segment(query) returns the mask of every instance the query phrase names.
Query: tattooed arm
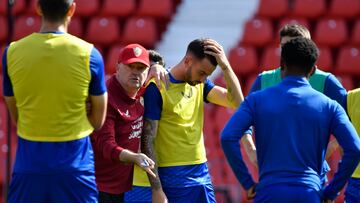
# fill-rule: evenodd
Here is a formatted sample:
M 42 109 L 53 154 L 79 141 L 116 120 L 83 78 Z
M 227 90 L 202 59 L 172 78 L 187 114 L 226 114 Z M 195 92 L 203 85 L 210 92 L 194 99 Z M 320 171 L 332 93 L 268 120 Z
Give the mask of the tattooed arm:
M 148 176 L 152 189 L 152 202 L 159 203 L 167 202 L 167 199 L 162 189 L 162 187 L 158 173 L 158 166 L 156 158 L 156 153 L 154 147 L 154 143 L 157 132 L 158 125 L 158 121 L 156 120 L 149 119 L 145 118 L 144 121 L 144 131 L 143 135 L 141 139 L 141 151 L 145 154 L 151 159 L 155 161 L 155 166 L 152 170 L 156 177 L 154 177 L 148 174 Z

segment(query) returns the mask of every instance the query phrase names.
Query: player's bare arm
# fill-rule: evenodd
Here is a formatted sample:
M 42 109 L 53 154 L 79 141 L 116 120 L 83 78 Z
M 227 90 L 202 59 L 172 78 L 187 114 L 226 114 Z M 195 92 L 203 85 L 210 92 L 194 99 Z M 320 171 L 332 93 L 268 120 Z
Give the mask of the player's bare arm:
M 167 202 L 167 200 L 162 188 L 158 173 L 158 167 L 156 157 L 156 153 L 154 147 L 154 143 L 157 132 L 158 126 L 158 121 L 156 120 L 149 119 L 145 118 L 144 121 L 144 132 L 142 137 L 141 138 L 141 151 L 151 159 L 155 161 L 155 165 L 152 170 L 155 175 L 155 177 L 148 174 L 149 181 L 151 185 L 153 193 L 152 195 L 153 201 L 154 202 Z
M 18 112 L 16 106 L 16 101 L 14 96 L 8 97 L 9 96 L 4 96 L 7 107 L 10 113 L 11 118 L 15 125 L 16 123 L 17 125 L 18 116 Z
M 104 93 L 104 94 L 97 96 L 90 95 L 90 101 L 91 109 L 89 115 L 88 113 L 88 117 L 89 121 L 94 128 L 96 130 L 100 129 L 102 126 L 105 120 L 107 105 L 107 93 Z
M 254 166 L 258 167 L 256 151 L 256 148 L 252 138 L 252 135 L 250 134 L 243 134 L 245 135 L 241 138 L 241 142 L 245 150 L 245 151 L 251 162 Z
M 235 74 L 232 69 L 224 51 L 222 46 L 215 41 L 208 39 L 205 47 L 206 49 L 205 53 L 214 56 L 216 59 L 218 64 L 222 70 L 226 83 L 226 89 L 219 86 L 215 86 L 209 93 L 207 97 L 208 101 L 212 103 L 231 108 L 235 109 L 239 107 L 240 103 L 242 102 L 244 98 L 241 89 L 240 84 Z

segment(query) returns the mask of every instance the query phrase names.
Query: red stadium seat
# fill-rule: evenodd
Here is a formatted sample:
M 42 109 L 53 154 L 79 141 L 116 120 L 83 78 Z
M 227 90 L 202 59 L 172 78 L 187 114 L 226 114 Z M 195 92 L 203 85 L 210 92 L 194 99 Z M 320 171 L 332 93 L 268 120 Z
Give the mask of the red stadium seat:
M 316 64 L 318 65 L 321 70 L 326 71 L 331 71 L 333 67 L 333 59 L 331 51 L 331 49 L 327 47 L 319 47 L 320 55 L 318 59 Z
M 216 126 L 217 131 L 220 132 L 224 127 L 227 122 L 233 114 L 235 111 L 235 110 L 223 107 L 217 107 L 215 113 L 215 122 L 214 122 Z
M 37 14 L 36 9 L 38 0 L 30 0 L 29 5 L 26 12 L 29 14 L 35 15 Z
M 172 12 L 173 4 L 172 0 L 140 0 L 139 7 L 137 14 L 140 16 L 146 16 L 158 18 L 168 18 L 171 16 Z
M 14 14 L 19 14 L 24 11 L 26 4 L 25 0 L 15 0 L 14 2 L 13 9 L 14 10 L 12 10 Z M 4 15 L 4 17 L 7 13 L 7 7 L 8 1 L 6 0 L 0 0 L 0 15 Z
M 347 26 L 345 21 L 341 19 L 321 19 L 323 20 L 319 20 L 315 30 L 315 34 L 314 39 L 317 44 L 332 47 L 336 47 L 342 45 L 346 41 L 348 37 L 348 33 Z
M 29 15 L 31 16 L 23 15 L 25 16 L 20 16 L 20 17 L 16 19 L 14 33 L 14 39 L 17 40 L 30 34 L 34 32 L 40 31 L 41 21 L 40 17 Z
M 75 16 L 90 16 L 95 14 L 99 8 L 100 5 L 98 0 L 76 0 L 76 9 Z
M 298 17 L 311 18 L 315 18 L 320 16 L 326 12 L 326 4 L 325 0 L 294 0 L 292 7 L 292 15 Z
M 278 18 L 285 15 L 289 8 L 289 1 L 287 0 L 260 0 L 260 5 L 258 6 L 257 15 L 261 17 L 276 18 Z
M 136 5 L 136 4 L 135 0 L 105 0 L 103 3 L 102 9 L 101 12 L 104 15 L 108 15 L 119 16 L 124 17 L 122 16 L 127 16 L 134 12 Z
M 247 96 L 249 94 L 250 90 L 256 79 L 258 75 L 259 74 L 253 74 L 249 76 L 248 76 L 245 83 L 245 87 L 244 96 Z
M 123 43 L 138 43 L 148 48 L 153 47 L 157 39 L 157 34 L 158 36 L 156 25 L 156 23 L 153 18 L 147 18 L 132 17 L 127 20 L 125 24 L 123 38 Z
M 210 174 L 211 176 L 212 182 L 215 187 L 221 185 L 223 185 L 225 182 L 225 177 L 222 169 L 224 164 L 224 162 L 225 160 L 218 158 L 220 159 L 213 159 L 208 161 L 208 165 Z
M 346 90 L 351 90 L 355 88 L 354 81 L 350 75 L 339 75 L 337 76 L 336 76 Z
M 120 32 L 119 31 L 119 25 L 117 19 L 114 17 L 102 17 L 96 16 L 98 17 L 92 17 L 88 25 L 86 35 L 86 39 L 93 43 L 102 44 L 102 45 L 106 44 L 106 45 L 116 42 L 114 41 L 119 41 Z
M 351 42 L 354 45 L 360 45 L 360 19 L 358 19 L 355 23 L 354 27 L 353 28 Z
M 71 34 L 81 38 L 83 35 L 83 27 L 81 19 L 77 17 L 73 17 L 71 20 L 71 21 L 68 28 L 68 32 Z
M 336 69 L 339 74 L 349 74 L 356 75 L 360 76 L 360 48 L 358 47 L 353 47 L 347 46 L 349 47 L 345 47 L 341 48 L 338 55 Z
M 106 65 L 105 70 L 106 74 L 112 74 L 116 72 L 116 66 L 118 62 L 118 58 L 121 50 L 123 47 L 122 45 L 114 45 L 116 46 L 112 46 L 108 52 L 106 59 Z
M 256 71 L 258 65 L 257 62 L 257 54 L 255 48 L 250 46 L 237 46 L 230 50 L 229 55 L 229 61 L 235 73 L 239 76 L 239 75 L 248 74 Z
M 266 45 L 268 43 L 272 40 L 273 40 L 273 29 L 271 21 L 267 19 L 252 19 L 248 21 L 247 21 L 245 25 L 244 33 L 242 39 L 242 43 L 247 45 L 262 46 Z
M 0 100 L 0 132 L 1 130 L 0 135 L 0 140 L 2 140 L 6 139 L 7 123 L 7 111 L 6 106 L 4 102 L 5 101 Z M 1 83 L 3 82 L 2 80 L 2 76 L 0 77 L 1 79 Z M 0 141 L 0 143 L 7 143 L 5 142 L 4 142 Z
M 263 53 L 261 60 L 261 65 L 260 69 L 263 70 L 269 70 L 274 69 L 280 66 L 280 57 L 281 51 L 279 46 L 273 45 L 269 45 L 271 46 L 266 47 Z
M 225 87 L 226 87 L 226 82 L 223 76 L 223 74 L 219 74 L 214 80 L 214 84 L 218 86 Z M 215 109 L 214 111 L 216 111 Z
M 2 16 L 0 16 L 0 42 L 2 42 L 6 41 L 7 36 L 8 32 L 7 23 L 6 18 Z
M 351 18 L 355 17 L 356 16 L 360 13 L 360 1 L 358 0 L 332 0 L 330 4 L 330 8 L 329 15 L 334 17 Z

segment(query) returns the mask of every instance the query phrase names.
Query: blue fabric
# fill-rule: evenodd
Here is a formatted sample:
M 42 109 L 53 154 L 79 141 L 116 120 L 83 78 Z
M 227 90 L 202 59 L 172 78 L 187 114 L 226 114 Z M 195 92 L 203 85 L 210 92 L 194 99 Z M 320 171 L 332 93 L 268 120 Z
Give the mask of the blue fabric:
M 323 93 L 330 98 L 336 101 L 346 110 L 347 102 L 347 93 L 346 91 L 341 84 L 334 75 L 331 74 L 326 78 L 324 86 L 324 91 Z M 259 74 L 256 79 L 252 86 L 250 91 L 249 94 L 263 89 L 261 86 L 261 82 L 262 76 L 263 75 Z M 323 171 L 321 174 L 322 185 L 324 185 L 327 183 L 327 179 L 326 174 L 331 170 L 326 160 L 324 162 Z M 250 129 L 245 132 L 245 134 L 252 134 L 252 130 Z
M 38 32 L 41 33 L 46 34 L 47 33 L 60 34 L 65 34 L 65 32 L 59 31 L 47 31 L 45 32 Z
M 160 93 L 156 85 L 157 84 L 151 83 L 147 86 L 145 93 L 144 94 L 144 117 L 149 119 L 156 120 L 160 120 L 162 109 L 162 98 Z
M 323 163 L 330 134 L 334 135 L 345 152 L 333 179 L 324 190 L 323 195 L 330 199 L 334 199 L 339 191 L 344 185 L 356 167 L 360 159 L 360 142 L 356 132 L 349 120 L 344 110 L 339 104 L 313 89 L 305 78 L 287 76 L 279 85 L 256 92 L 247 97 L 240 107 L 230 119 L 223 130 L 221 136 L 221 144 L 227 158 L 240 183 L 247 189 L 251 187 L 254 182 L 247 168 L 242 159 L 239 142 L 244 133 L 251 125 L 255 126 L 256 132 L 255 136 L 260 178 L 258 189 L 274 184 L 289 183 L 306 186 L 318 191 L 322 188 L 320 175 L 323 170 Z
M 324 86 L 324 91 L 323 93 L 330 98 L 336 101 L 346 110 L 347 106 L 347 92 L 338 80 L 333 74 L 331 74 L 326 78 Z
M 360 178 L 352 178 L 350 179 L 349 179 L 347 187 L 345 193 L 345 199 L 346 203 L 359 203 L 360 201 Z
M 93 203 L 97 202 L 98 194 L 96 187 L 94 172 L 86 171 L 80 171 L 82 172 L 51 174 L 53 175 L 43 174 L 29 174 L 15 173 L 13 174 L 9 190 L 8 202 L 11 203 L 27 202 L 46 203 L 50 202 L 53 203 L 76 202 Z
M 159 167 L 158 170 L 163 189 L 166 195 L 170 202 L 215 202 L 213 187 L 211 183 L 211 179 L 208 171 L 208 167 L 206 163 L 201 164 L 184 166 L 164 167 Z M 132 190 L 125 193 L 125 203 L 151 203 L 151 187 L 144 187 L 134 186 Z
M 147 118 L 154 120 L 160 120 L 161 116 L 162 108 L 162 98 L 160 93 L 159 90 L 155 84 L 152 83 L 148 85 L 144 94 L 144 106 L 145 108 L 144 117 Z M 207 79 L 204 83 L 204 98 L 203 98 L 205 102 L 208 102 L 206 98 L 208 94 L 212 89 L 215 85 L 214 84 L 211 80 Z M 180 83 L 184 83 L 184 81 L 176 80 L 169 72 L 169 79 L 171 83 L 179 84 Z
M 104 64 L 103 59 L 99 51 L 94 47 L 91 52 L 90 59 L 91 83 L 90 81 L 89 89 L 89 93 L 92 95 L 101 95 L 105 93 L 106 92 L 105 77 L 104 68 Z
M 254 202 L 255 203 L 262 203 L 266 202 L 277 203 L 318 203 L 322 202 L 321 199 L 319 192 L 313 189 L 307 187 L 301 186 L 294 186 L 286 184 L 285 185 L 279 184 L 278 185 L 274 185 L 272 186 L 266 187 L 266 189 L 258 191 L 255 197 Z
M 211 184 L 211 179 L 209 174 L 208 167 L 207 163 L 203 163 L 201 164 L 188 165 L 182 166 L 160 167 L 158 169 L 159 176 L 163 187 L 173 187 L 177 188 L 184 187 L 196 186 L 200 185 Z
M 261 74 L 259 74 L 252 85 L 251 89 L 250 90 L 249 95 L 252 93 L 262 89 L 261 86 Z
M 7 67 L 7 55 L 8 47 L 5 48 L 2 58 L 3 77 L 3 92 L 4 96 L 14 96 L 12 84 L 9 77 Z
M 124 202 L 127 203 L 151 203 L 152 201 L 152 189 L 149 185 L 149 187 L 139 186 L 133 186 L 132 190 L 129 191 L 124 194 Z
M 43 174 L 58 174 L 68 172 L 85 171 L 94 172 L 93 151 L 89 135 L 87 137 L 73 141 L 61 142 L 36 142 L 23 139 L 19 136 L 15 162 L 13 171 L 16 173 Z
M 187 202 L 206 203 L 216 203 L 216 201 L 212 184 L 205 184 L 207 185 L 202 185 L 189 187 L 177 188 L 163 187 L 164 192 L 170 203 L 183 203 Z

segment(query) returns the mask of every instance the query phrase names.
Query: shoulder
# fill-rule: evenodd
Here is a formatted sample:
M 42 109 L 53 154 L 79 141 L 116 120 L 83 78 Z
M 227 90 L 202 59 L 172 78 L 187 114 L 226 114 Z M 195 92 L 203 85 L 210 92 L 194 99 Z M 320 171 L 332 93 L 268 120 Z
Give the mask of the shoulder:
M 67 40 L 71 42 L 71 43 L 77 47 L 88 50 L 92 51 L 94 47 L 93 44 L 90 43 L 82 39 L 67 33 L 66 32 L 65 36 Z
M 258 77 L 261 76 L 259 77 L 266 75 L 264 76 L 269 75 L 274 75 L 279 73 L 280 72 L 280 68 L 277 68 L 275 69 L 264 71 L 261 73 L 260 73 Z

